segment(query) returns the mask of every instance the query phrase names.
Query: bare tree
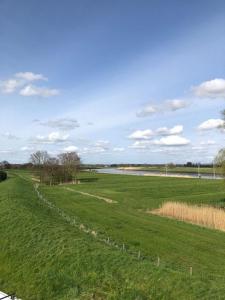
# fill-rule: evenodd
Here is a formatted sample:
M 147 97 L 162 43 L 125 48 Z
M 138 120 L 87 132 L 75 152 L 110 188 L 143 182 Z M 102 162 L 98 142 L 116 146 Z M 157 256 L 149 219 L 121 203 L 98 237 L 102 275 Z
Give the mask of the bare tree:
M 221 149 L 220 149 L 217 155 L 214 160 L 214 165 L 221 170 L 221 173 L 224 178 L 225 176 L 225 148 Z
M 59 158 L 60 165 L 62 166 L 64 175 L 64 182 L 73 181 L 73 182 L 77 180 L 77 175 L 80 169 L 80 167 L 81 163 L 80 158 L 76 152 L 66 152 L 68 153 L 63 153 L 58 156 Z
M 45 164 L 46 164 L 50 157 L 47 151 L 38 151 L 30 155 L 30 160 L 34 167 L 38 172 L 39 174 L 40 182 L 44 181 L 43 180 L 43 173 Z
M 39 173 L 40 182 L 43 182 L 50 185 L 62 183 L 67 182 L 76 182 L 77 178 L 77 174 L 80 168 L 80 164 L 81 164 L 79 156 L 76 152 L 64 153 L 61 154 L 56 157 L 50 157 L 47 151 L 37 151 L 31 155 L 30 159 L 34 167 Z

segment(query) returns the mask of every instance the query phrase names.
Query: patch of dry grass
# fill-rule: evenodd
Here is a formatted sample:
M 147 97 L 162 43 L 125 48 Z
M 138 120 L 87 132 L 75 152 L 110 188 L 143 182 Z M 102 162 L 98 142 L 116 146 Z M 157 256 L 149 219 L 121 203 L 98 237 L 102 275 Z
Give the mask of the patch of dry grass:
M 225 231 L 225 210 L 208 206 L 202 206 L 190 205 L 185 203 L 173 202 L 166 202 L 158 209 L 148 212 L 155 214 L 163 216 L 169 217 L 199 225 Z

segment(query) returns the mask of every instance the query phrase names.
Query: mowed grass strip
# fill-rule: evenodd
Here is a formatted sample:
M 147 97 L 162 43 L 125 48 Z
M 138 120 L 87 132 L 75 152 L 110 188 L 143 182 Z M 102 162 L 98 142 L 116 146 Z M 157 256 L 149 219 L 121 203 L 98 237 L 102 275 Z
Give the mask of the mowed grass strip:
M 88 193 L 80 191 L 77 191 L 77 190 L 66 187 L 65 189 L 69 191 L 75 192 L 85 196 L 93 197 L 94 198 L 105 201 L 106 202 L 111 204 L 112 203 L 116 203 L 118 202 L 111 199 L 103 197 L 96 195 L 95 195 Z
M 225 231 L 225 210 L 208 206 L 202 206 L 192 205 L 184 203 L 174 202 L 166 202 L 158 209 L 147 212 L 149 213 L 169 217 L 175 218 L 182 221 L 188 222 L 199 225 L 208 227 L 214 229 Z

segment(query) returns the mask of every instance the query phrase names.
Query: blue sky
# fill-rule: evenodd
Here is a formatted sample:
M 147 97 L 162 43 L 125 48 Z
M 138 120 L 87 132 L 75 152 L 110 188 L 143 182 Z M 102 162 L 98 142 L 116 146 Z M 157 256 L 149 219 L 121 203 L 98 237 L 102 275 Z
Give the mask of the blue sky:
M 26 162 L 33 151 L 45 149 L 54 155 L 64 151 L 78 151 L 83 161 L 91 163 L 157 163 L 172 162 L 183 163 L 187 161 L 204 162 L 211 162 L 218 150 L 224 146 L 224 133 L 220 111 L 224 109 L 225 93 L 225 1 L 124 1 L 66 1 L 2 0 L 0 4 L 0 118 L 1 122 L 0 135 L 0 160 L 6 159 L 12 162 Z

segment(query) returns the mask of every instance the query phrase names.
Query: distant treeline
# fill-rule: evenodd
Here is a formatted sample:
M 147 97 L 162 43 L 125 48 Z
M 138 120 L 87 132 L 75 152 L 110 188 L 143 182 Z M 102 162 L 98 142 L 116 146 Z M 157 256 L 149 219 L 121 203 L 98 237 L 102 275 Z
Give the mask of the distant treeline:
M 145 163 L 147 164 L 84 164 L 83 167 L 88 169 L 95 168 L 110 168 L 127 167 L 163 167 L 166 165 L 164 164 L 149 164 Z M 188 162 L 184 164 L 182 164 L 168 163 L 167 165 L 171 167 L 198 167 L 200 164 L 200 166 L 205 168 L 209 168 L 213 167 L 213 164 L 196 163 Z
M 128 164 L 84 164 L 80 165 L 80 170 L 84 169 L 88 169 L 107 168 L 129 167 L 163 167 L 166 165 L 164 164 L 130 164 L 126 163 Z M 34 167 L 34 164 L 31 162 L 27 163 L 15 164 L 7 162 L 0 162 L 0 168 L 3 169 L 30 169 Z M 201 163 L 199 164 L 197 163 L 188 162 L 184 164 L 178 164 L 170 163 L 166 164 L 171 167 L 196 167 L 200 166 L 206 168 L 212 168 L 214 164 L 207 164 Z

